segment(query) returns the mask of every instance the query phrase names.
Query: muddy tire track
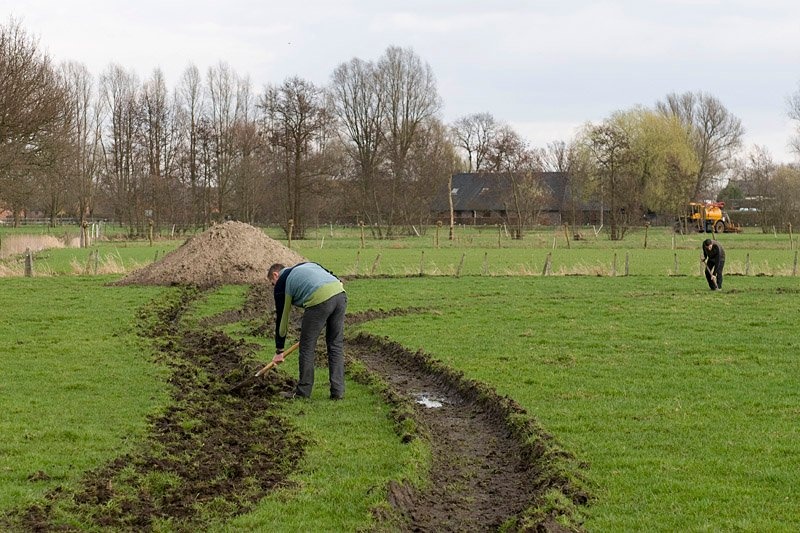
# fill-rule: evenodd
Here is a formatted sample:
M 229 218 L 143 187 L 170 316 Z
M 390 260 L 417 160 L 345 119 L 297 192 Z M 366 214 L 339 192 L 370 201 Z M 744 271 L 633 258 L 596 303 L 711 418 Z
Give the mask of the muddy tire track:
M 277 392 L 289 386 L 279 373 L 271 373 L 241 396 L 225 394 L 231 383 L 220 380 L 222 375 L 236 381 L 247 366 L 255 348 L 201 325 L 187 329 L 180 321 L 191 303 L 201 296 L 195 290 L 185 289 L 175 298 L 153 303 L 141 312 L 139 325 L 156 348 L 156 355 L 170 367 L 171 402 L 164 412 L 150 418 L 151 431 L 146 440 L 132 452 L 86 474 L 74 490 L 58 487 L 47 494 L 43 503 L 13 511 L 0 518 L 0 531 L 82 531 L 87 529 L 110 531 L 197 531 L 247 512 L 270 491 L 286 484 L 287 475 L 296 468 L 306 443 L 289 421 L 275 414 Z M 80 526 L 70 525 L 63 519 L 64 514 L 80 521 Z
M 580 466 L 572 455 L 556 448 L 551 437 L 535 425 L 522 407 L 509 398 L 499 396 L 488 386 L 467 379 L 460 373 L 445 367 L 422 352 L 413 353 L 393 342 L 360 333 L 348 343 L 348 355 L 362 362 L 370 373 L 375 375 L 387 385 L 394 402 L 406 404 L 396 410 L 399 419 L 411 416 L 419 425 L 415 436 L 425 438 L 431 446 L 432 462 L 429 487 L 420 490 L 408 485 L 392 483 L 389 488 L 389 501 L 401 518 L 382 517 L 387 527 L 406 531 L 512 531 L 524 530 L 549 531 L 581 531 L 577 509 L 590 500 L 580 479 Z M 396 310 L 364 313 L 350 318 L 354 323 L 404 313 Z M 559 507 L 548 504 L 555 493 L 568 504 Z

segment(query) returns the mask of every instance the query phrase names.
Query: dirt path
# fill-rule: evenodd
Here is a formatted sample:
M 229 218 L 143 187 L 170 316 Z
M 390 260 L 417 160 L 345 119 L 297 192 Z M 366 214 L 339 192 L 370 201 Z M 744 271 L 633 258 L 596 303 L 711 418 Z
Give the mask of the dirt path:
M 182 319 L 188 307 L 202 295 L 189 289 L 142 310 L 139 324 L 171 368 L 172 401 L 167 411 L 151 418 L 152 431 L 142 446 L 85 476 L 75 491 L 58 487 L 46 495 L 44 503 L 0 516 L 0 531 L 77 531 L 89 528 L 118 531 L 153 531 L 167 526 L 171 531 L 196 531 L 249 511 L 261 498 L 282 484 L 301 459 L 305 443 L 290 421 L 275 414 L 277 392 L 291 387 L 283 373 L 269 373 L 259 384 L 238 396 L 225 393 L 229 387 L 251 371 L 243 372 L 255 349 L 216 330 L 212 327 L 245 320 L 256 335 L 271 336 L 271 292 L 263 286 L 254 286 L 242 310 L 231 311 L 189 326 Z M 402 439 L 426 438 L 431 444 L 433 461 L 427 490 L 391 483 L 388 498 L 397 513 L 379 518 L 378 531 L 493 531 L 504 525 L 510 530 L 568 531 L 556 519 L 574 524 L 571 505 L 585 503 L 586 497 L 561 470 L 552 468 L 548 438 L 530 423 L 518 404 L 418 353 L 412 353 L 389 341 L 362 335 L 347 340 L 348 361 L 361 360 L 370 377 L 387 383 L 386 401 L 392 405 L 396 418 L 412 418 L 416 430 L 397 436 Z M 350 325 L 391 314 L 417 312 L 408 310 L 387 313 L 382 311 L 350 316 Z M 571 504 L 565 507 L 546 504 L 555 492 Z M 61 517 L 65 515 L 79 517 L 83 527 L 68 526 Z M 351 370 L 351 378 L 361 379 L 366 376 Z M 283 450 L 278 458 L 271 451 Z

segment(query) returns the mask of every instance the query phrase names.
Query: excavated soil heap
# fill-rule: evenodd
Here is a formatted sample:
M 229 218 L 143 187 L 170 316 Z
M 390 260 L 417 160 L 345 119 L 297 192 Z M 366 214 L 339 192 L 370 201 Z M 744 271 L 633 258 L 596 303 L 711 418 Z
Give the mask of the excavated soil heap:
M 167 254 L 160 260 L 135 271 L 116 283 L 120 285 L 193 285 L 201 287 L 209 287 L 227 284 L 242 284 L 265 283 L 269 266 L 275 262 L 290 266 L 307 260 L 300 255 L 264 234 L 261 230 L 245 223 L 230 221 L 212 227 L 204 232 L 190 238 L 177 249 Z

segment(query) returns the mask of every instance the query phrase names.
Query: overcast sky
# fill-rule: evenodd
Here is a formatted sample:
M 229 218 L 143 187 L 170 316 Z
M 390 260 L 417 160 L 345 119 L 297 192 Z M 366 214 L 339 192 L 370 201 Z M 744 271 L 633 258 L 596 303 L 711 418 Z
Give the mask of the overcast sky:
M 705 92 L 714 95 L 745 125 L 745 146 L 764 145 L 780 163 L 797 160 L 787 147 L 794 126 L 787 117 L 787 98 L 800 87 L 800 0 L 612 0 L 601 2 L 562 0 L 375 0 L 323 1 L 99 0 L 0 0 L 0 12 L 18 21 L 56 61 L 73 60 L 83 63 L 97 76 L 114 62 L 146 79 L 160 66 L 172 88 L 189 63 L 202 71 L 225 61 L 240 75 L 249 75 L 256 91 L 294 75 L 324 85 L 336 66 L 353 58 L 376 61 L 390 45 L 410 47 L 433 68 L 444 105 L 442 117 L 447 123 L 467 114 L 486 112 L 516 128 L 534 146 L 542 147 L 554 140 L 570 140 L 582 124 L 602 121 L 613 112 L 641 105 L 650 107 L 670 93 Z

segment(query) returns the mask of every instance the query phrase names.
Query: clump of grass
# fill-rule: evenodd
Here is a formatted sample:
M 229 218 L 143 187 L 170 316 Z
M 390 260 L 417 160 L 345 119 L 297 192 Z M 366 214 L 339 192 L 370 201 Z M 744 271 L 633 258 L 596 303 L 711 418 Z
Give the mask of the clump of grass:
M 93 274 L 124 274 L 142 267 L 140 263 L 132 260 L 127 267 L 120 257 L 113 254 L 95 255 L 98 252 L 91 252 L 85 263 L 73 257 L 70 262 L 70 269 L 72 274 L 80 275 Z
M 0 278 L 5 277 L 18 277 L 23 276 L 24 272 L 24 268 L 21 264 L 13 263 L 0 263 Z

